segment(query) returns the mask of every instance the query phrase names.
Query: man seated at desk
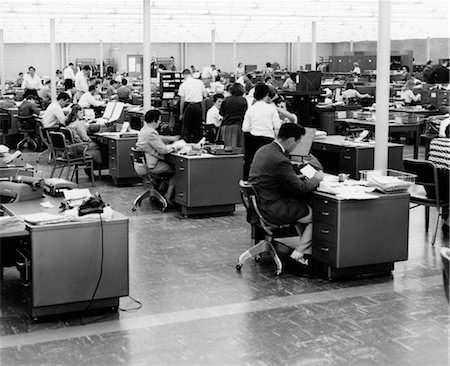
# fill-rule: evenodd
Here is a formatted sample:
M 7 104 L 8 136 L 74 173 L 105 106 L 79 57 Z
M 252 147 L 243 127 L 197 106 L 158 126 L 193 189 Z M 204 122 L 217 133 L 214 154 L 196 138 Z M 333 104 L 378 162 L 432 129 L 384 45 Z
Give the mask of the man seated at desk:
M 58 95 L 56 101 L 51 103 L 47 108 L 44 113 L 42 117 L 42 123 L 45 128 L 64 126 L 65 124 L 66 117 L 64 113 L 63 108 L 67 107 L 72 101 L 70 96 L 64 92 Z
M 255 155 L 249 172 L 249 183 L 253 184 L 259 196 L 259 205 L 264 217 L 275 224 L 295 224 L 300 237 L 300 242 L 291 254 L 291 258 L 304 265 L 308 266 L 308 259 L 304 256 L 311 254 L 312 234 L 312 210 L 308 203 L 309 199 L 309 193 L 317 187 L 324 176 L 321 170 L 317 171 L 311 179 L 297 176 L 287 155 L 294 150 L 300 141 L 301 136 L 305 134 L 305 129 L 300 124 L 286 123 L 281 126 L 278 135 L 274 141 L 258 150 Z
M 95 97 L 96 89 L 95 85 L 90 85 L 88 91 L 83 94 L 80 99 L 78 104 L 83 108 L 87 108 L 104 106 L 104 101 L 96 99 Z
M 166 194 L 164 195 L 167 202 L 171 203 L 174 190 L 175 180 L 173 175 L 174 173 L 174 166 L 164 161 L 164 155 L 176 151 L 176 147 L 172 145 L 167 145 L 156 131 L 161 122 L 161 112 L 155 109 L 153 110 L 149 110 L 145 115 L 144 120 L 145 122 L 138 134 L 138 139 L 136 143 L 136 146 L 139 151 L 145 152 L 147 167 L 149 171 L 157 175 L 164 174 L 172 175 L 168 183 L 168 188 Z M 142 172 L 137 171 L 138 175 L 143 175 L 147 172 L 143 170 Z

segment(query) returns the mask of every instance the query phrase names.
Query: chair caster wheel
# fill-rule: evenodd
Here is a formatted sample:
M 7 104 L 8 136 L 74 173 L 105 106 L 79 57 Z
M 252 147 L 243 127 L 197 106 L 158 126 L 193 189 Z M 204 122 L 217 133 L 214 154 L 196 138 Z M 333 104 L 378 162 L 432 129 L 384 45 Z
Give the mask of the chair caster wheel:
M 239 264 L 237 266 L 236 264 L 236 269 L 239 273 L 241 271 L 242 265 L 243 264 Z
M 261 260 L 261 256 L 260 255 L 256 255 L 254 258 L 254 259 L 256 262 L 260 262 Z
M 132 210 L 133 212 L 136 211 L 136 207 L 133 207 Z

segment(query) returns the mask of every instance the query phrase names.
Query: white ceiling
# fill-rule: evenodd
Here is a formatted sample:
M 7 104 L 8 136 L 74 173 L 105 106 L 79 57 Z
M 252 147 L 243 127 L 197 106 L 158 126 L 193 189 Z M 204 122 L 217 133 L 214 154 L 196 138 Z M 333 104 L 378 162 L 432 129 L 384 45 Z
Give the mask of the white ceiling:
M 216 42 L 295 42 L 300 35 L 302 42 L 309 42 L 311 38 L 311 21 L 317 21 L 317 42 L 365 41 L 377 39 L 377 23 L 378 1 L 374 0 L 343 1 L 339 0 L 233 0 L 185 1 L 164 0 L 151 2 L 151 42 L 211 42 L 211 29 L 216 29 Z M 5 43 L 49 42 L 49 19 L 54 17 L 56 24 L 56 42 L 127 42 L 143 42 L 143 0 L 0 0 L 0 29 L 4 30 Z M 397 39 L 449 37 L 449 1 L 416 0 L 392 0 L 391 5 L 391 39 Z

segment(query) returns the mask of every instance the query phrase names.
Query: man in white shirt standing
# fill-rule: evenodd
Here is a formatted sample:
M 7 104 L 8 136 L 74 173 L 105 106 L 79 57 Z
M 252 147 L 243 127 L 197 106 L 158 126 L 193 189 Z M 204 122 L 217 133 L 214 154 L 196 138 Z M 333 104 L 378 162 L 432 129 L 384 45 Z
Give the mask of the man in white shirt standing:
M 75 79 L 75 75 L 73 65 L 73 63 L 69 63 L 67 67 L 65 69 L 64 67 L 63 76 L 64 80 L 71 79 L 73 82 Z
M 189 69 L 185 69 L 183 72 L 184 82 L 180 85 L 178 93 L 180 97 L 180 121 L 182 121 L 182 137 L 188 142 L 198 142 L 202 136 L 201 125 L 202 127 L 202 111 L 201 102 L 207 95 L 203 81 L 193 78 Z
M 28 73 L 24 76 L 21 87 L 24 88 L 24 97 L 25 99 L 28 94 L 32 94 L 39 98 L 38 95 L 38 91 L 41 87 L 41 81 L 40 77 L 36 75 L 35 71 L 36 71 L 34 67 L 30 66 L 28 70 Z
M 82 70 L 78 71 L 75 77 L 75 86 L 77 90 L 76 99 L 79 100 L 84 93 L 88 92 L 89 89 L 89 85 L 88 78 L 90 74 L 90 67 L 87 65 L 85 65 Z
M 87 108 L 103 106 L 104 105 L 104 101 L 98 100 L 95 98 L 96 86 L 92 85 L 88 87 L 88 92 L 84 93 L 79 100 L 78 103 L 82 108 Z
M 277 109 L 273 104 L 269 104 L 269 87 L 265 84 L 256 84 L 254 95 L 255 102 L 245 113 L 242 129 L 245 137 L 244 174 L 244 179 L 248 178 L 251 163 L 255 154 L 258 149 L 274 140 L 281 126 L 281 121 Z
M 71 102 L 71 98 L 68 94 L 63 92 L 59 94 L 56 101 L 51 103 L 45 111 L 42 117 L 42 121 L 43 127 L 48 128 L 53 127 L 57 127 L 61 125 L 64 126 L 66 117 L 64 113 L 63 108 L 68 106 Z
M 217 73 L 215 65 L 211 65 L 209 66 L 205 66 L 202 71 L 201 77 L 204 84 L 206 88 L 209 88 L 210 86 L 211 81 L 213 80 L 215 75 L 217 75 Z

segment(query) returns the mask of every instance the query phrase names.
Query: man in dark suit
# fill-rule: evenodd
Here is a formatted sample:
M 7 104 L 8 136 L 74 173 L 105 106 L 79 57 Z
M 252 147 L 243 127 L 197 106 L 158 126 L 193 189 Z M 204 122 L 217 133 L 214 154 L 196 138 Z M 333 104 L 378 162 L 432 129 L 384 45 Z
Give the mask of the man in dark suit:
M 308 260 L 304 254 L 311 254 L 312 234 L 312 208 L 308 205 L 309 197 L 308 193 L 317 187 L 324 176 L 323 172 L 319 170 L 310 179 L 301 176 L 297 176 L 288 157 L 289 153 L 293 151 L 300 141 L 301 136 L 305 134 L 305 130 L 301 125 L 287 123 L 282 125 L 276 138 L 273 142 L 260 148 L 255 154 L 249 173 L 249 183 L 253 184 L 258 194 L 259 206 L 264 217 L 274 224 L 295 224 L 300 237 L 300 242 L 291 255 L 293 259 L 304 265 L 308 265 Z

